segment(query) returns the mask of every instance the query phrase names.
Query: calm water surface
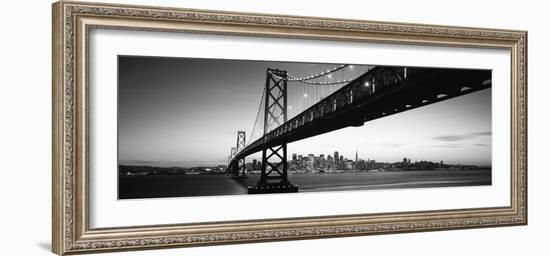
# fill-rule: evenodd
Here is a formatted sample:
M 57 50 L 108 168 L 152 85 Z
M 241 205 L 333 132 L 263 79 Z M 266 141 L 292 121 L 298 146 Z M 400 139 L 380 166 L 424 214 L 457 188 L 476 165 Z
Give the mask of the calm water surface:
M 418 171 L 393 171 L 358 173 L 326 173 L 304 174 L 289 174 L 289 180 L 294 184 L 298 184 L 300 192 L 331 191 L 359 190 L 370 189 L 411 188 L 461 186 L 491 185 L 491 170 L 486 168 L 481 170 L 440 170 Z M 215 175 L 162 175 L 140 176 L 119 176 L 119 199 L 144 198 L 169 197 L 200 196 L 229 195 L 247 194 L 247 187 L 256 184 L 259 179 L 259 174 L 249 174 L 248 178 L 237 180 L 232 179 L 223 174 Z

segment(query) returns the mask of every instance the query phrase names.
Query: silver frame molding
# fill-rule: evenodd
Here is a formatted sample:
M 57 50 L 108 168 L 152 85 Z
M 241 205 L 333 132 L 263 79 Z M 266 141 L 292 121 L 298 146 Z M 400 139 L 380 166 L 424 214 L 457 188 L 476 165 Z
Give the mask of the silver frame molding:
M 53 4 L 53 58 L 52 62 L 53 126 L 52 192 L 53 202 L 53 251 L 59 255 L 67 254 L 121 250 L 193 246 L 350 236 L 518 225 L 527 225 L 527 31 L 520 31 L 351 20 L 200 10 L 62 1 Z M 88 187 L 88 46 L 89 32 L 94 29 L 107 29 L 235 35 L 255 37 L 350 41 L 502 49 L 511 51 L 511 152 L 511 206 L 505 207 L 347 215 L 218 222 L 93 229 L 89 226 Z

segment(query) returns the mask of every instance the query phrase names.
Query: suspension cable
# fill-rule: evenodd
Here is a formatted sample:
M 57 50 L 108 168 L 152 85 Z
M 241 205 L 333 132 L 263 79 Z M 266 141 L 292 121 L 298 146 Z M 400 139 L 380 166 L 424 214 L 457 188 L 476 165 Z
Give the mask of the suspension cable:
M 294 82 L 305 81 L 310 80 L 323 76 L 328 75 L 335 72 L 340 70 L 348 66 L 350 66 L 346 64 L 344 65 L 336 66 L 338 67 L 325 71 L 327 72 L 322 72 L 317 74 L 299 78 L 297 78 L 291 75 L 286 75 L 291 78 L 290 79 L 286 79 L 287 81 Z
M 346 83 L 353 81 L 352 79 L 339 81 L 331 82 L 317 82 L 307 81 L 310 79 L 304 80 L 292 80 L 286 79 L 282 77 L 277 75 L 270 71 L 270 74 L 277 78 L 278 79 L 282 80 L 286 80 L 289 82 L 296 82 L 313 85 L 334 85 Z M 328 73 L 326 73 L 322 75 L 328 75 Z M 316 76 L 319 77 L 321 76 Z
M 250 137 L 249 142 L 253 141 L 254 132 L 256 129 L 258 121 L 262 107 L 262 104 L 264 100 L 265 96 L 265 87 L 264 87 L 261 98 L 257 113 L 255 123 L 254 121 L 254 126 L 251 132 L 251 139 Z

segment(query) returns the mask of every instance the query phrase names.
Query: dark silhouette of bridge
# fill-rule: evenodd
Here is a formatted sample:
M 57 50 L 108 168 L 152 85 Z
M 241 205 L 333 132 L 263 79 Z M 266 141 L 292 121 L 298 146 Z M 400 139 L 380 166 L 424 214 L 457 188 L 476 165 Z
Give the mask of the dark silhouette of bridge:
M 264 93 L 260 108 L 265 110 L 258 115 L 263 114 L 263 135 L 247 144 L 244 130 L 238 132 L 236 147 L 232 148 L 227 172 L 234 178 L 246 177 L 244 157 L 262 150 L 261 175 L 257 185 L 247 189 L 252 193 L 297 192 L 299 187 L 290 183 L 288 176 L 287 144 L 292 142 L 352 126 L 361 126 L 366 122 L 381 118 L 485 89 L 491 88 L 491 70 L 436 68 L 394 67 L 380 66 L 374 67 L 350 81 L 324 82 L 314 82 L 315 79 L 339 71 L 349 65 L 342 65 L 332 70 L 304 78 L 293 77 L 286 71 L 275 69 L 267 69 Z M 317 87 L 333 84 L 343 84 L 343 86 L 288 120 L 288 85 L 295 82 Z

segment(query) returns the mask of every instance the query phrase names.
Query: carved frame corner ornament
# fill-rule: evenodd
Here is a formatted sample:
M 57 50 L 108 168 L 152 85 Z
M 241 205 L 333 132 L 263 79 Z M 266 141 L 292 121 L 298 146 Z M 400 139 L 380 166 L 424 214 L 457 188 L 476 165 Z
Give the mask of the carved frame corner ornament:
M 352 20 L 199 10 L 62 1 L 53 4 L 53 55 L 52 70 L 53 118 L 52 122 L 53 136 L 53 187 L 53 251 L 58 254 L 207 245 L 379 234 L 502 226 L 527 224 L 527 31 L 520 31 Z M 104 229 L 93 229 L 89 227 L 87 182 L 88 162 L 87 142 L 88 136 L 87 104 L 88 36 L 92 29 L 107 29 L 214 34 L 275 38 L 296 38 L 314 40 L 332 40 L 483 48 L 508 49 L 511 53 L 511 199 L 511 206 L 485 208 L 331 216 L 321 216 L 192 224 L 178 224 L 137 227 L 120 227 Z

